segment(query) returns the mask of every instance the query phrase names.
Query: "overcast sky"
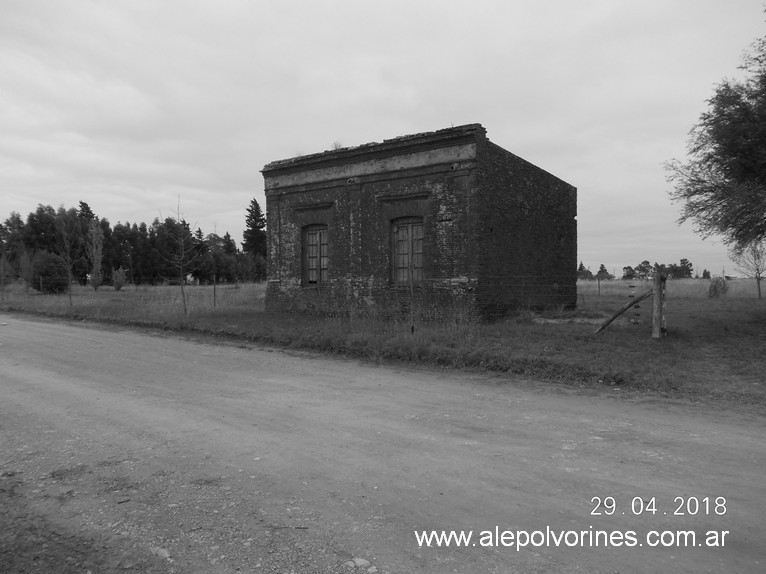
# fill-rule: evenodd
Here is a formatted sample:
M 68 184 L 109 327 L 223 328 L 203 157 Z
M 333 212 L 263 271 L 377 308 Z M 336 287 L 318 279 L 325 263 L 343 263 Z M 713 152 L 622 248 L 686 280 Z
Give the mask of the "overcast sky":
M 254 196 L 265 210 L 261 168 L 270 161 L 332 149 L 334 142 L 349 146 L 468 123 L 482 123 L 492 141 L 578 187 L 578 259 L 595 272 L 603 262 L 612 273 L 645 260 L 669 263 L 688 257 L 696 271 L 735 274 L 722 241 L 696 236 L 692 224 L 676 225 L 681 207 L 670 202 L 663 161 L 684 157 L 688 135 L 720 80 L 739 77 L 743 51 L 766 32 L 763 0 L 546 0 L 401 1 L 113 0 L 0 0 L 0 221 L 17 210 L 24 218 L 40 204 L 75 208 L 81 200 L 111 222 L 150 222 L 156 217 L 175 216 L 179 199 L 182 217 L 206 233 L 230 234 L 240 244 L 247 207 Z

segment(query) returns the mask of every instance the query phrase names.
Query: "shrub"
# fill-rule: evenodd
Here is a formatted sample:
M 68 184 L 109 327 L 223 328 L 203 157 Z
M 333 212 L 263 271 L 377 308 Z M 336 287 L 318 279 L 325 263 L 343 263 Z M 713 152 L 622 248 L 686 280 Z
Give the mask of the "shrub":
M 728 283 L 724 277 L 715 277 L 711 279 L 710 285 L 708 291 L 708 297 L 715 298 L 725 295 L 728 290 Z
M 43 251 L 35 255 L 32 266 L 32 277 L 31 286 L 37 290 L 47 294 L 58 294 L 66 292 L 69 286 L 68 272 L 65 264 L 57 257 L 51 253 Z
M 119 291 L 123 287 L 126 282 L 126 272 L 120 265 L 119 269 L 113 270 L 113 284 L 115 291 Z

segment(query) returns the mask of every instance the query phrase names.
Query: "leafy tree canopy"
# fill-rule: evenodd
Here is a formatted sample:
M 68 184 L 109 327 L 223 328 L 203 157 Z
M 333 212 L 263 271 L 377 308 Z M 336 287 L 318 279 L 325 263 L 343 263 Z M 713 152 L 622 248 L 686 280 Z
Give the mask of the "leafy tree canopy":
M 710 109 L 701 115 L 699 122 L 691 131 L 686 162 L 674 160 L 665 165 L 669 173 L 668 180 L 675 186 L 670 197 L 684 204 L 679 222 L 691 220 L 695 223 L 697 232 L 705 236 L 720 234 L 728 244 L 745 245 L 766 238 L 766 37 L 756 42 L 741 67 L 748 73 L 744 81 L 725 80 L 718 85 L 712 98 L 708 101 Z
M 596 274 L 596 279 L 603 280 L 610 280 L 615 277 L 609 273 L 604 264 L 602 263 L 599 268 L 599 270 Z
M 96 216 L 85 201 L 80 201 L 78 207 L 69 209 L 40 205 L 25 218 L 13 211 L 0 225 L 0 252 L 4 255 L 9 274 L 23 279 L 35 288 L 40 288 L 40 277 L 44 279 L 43 289 L 51 291 L 62 289 L 60 285 L 47 285 L 50 277 L 60 278 L 65 287 L 73 278 L 84 284 L 89 276 L 107 284 L 113 281 L 113 272 L 119 270 L 122 280 L 137 284 L 183 281 L 189 273 L 204 282 L 220 281 L 261 280 L 265 278 L 265 258 L 260 255 L 244 254 L 238 251 L 236 243 L 227 232 L 222 238 L 214 234 L 206 236 L 200 228 L 193 231 L 185 220 L 169 217 L 162 220 L 156 217 L 152 223 L 117 223 L 112 227 L 106 218 Z M 93 249 L 99 244 L 101 264 L 95 263 L 99 258 Z M 53 257 L 59 262 L 55 266 L 50 263 Z
M 637 276 L 636 275 L 635 271 L 632 266 L 625 266 L 627 267 L 623 267 L 623 274 L 622 279 L 626 280 L 633 279 Z

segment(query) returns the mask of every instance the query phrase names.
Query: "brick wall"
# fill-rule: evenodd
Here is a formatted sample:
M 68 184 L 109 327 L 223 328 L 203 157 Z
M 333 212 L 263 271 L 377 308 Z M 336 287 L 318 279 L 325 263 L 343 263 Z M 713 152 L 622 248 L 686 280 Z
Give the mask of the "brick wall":
M 332 187 L 271 196 L 267 201 L 269 240 L 269 282 L 267 292 L 267 305 L 270 310 L 308 312 L 332 315 L 371 315 L 385 317 L 409 317 L 412 307 L 418 319 L 474 318 L 473 283 L 469 278 L 474 263 L 472 242 L 466 227 L 469 198 L 466 174 L 456 176 L 449 174 L 400 174 L 394 179 L 384 179 L 342 187 Z M 394 286 L 392 280 L 392 221 L 413 216 L 422 218 L 424 229 L 424 282 L 411 289 Z M 328 226 L 329 281 L 325 284 L 307 286 L 302 284 L 301 249 L 302 228 L 314 224 L 323 224 Z
M 496 317 L 512 307 L 576 303 L 576 189 L 486 140 L 482 126 L 469 125 L 352 148 L 275 162 L 264 167 L 268 232 L 268 268 L 267 309 L 335 315 L 368 315 L 407 318 L 412 311 L 419 320 L 473 320 L 480 317 Z M 392 281 L 392 222 L 400 217 L 421 217 L 423 223 L 424 281 L 412 290 L 395 286 Z M 329 281 L 319 285 L 302 285 L 301 239 L 304 226 L 318 224 L 328 225 Z
M 483 315 L 489 317 L 503 315 L 508 309 L 522 307 L 575 306 L 577 298 L 576 289 L 577 241 L 576 212 L 576 188 L 485 139 L 477 143 L 479 163 L 479 192 L 477 196 L 477 211 L 480 215 L 477 232 L 480 239 L 478 286 L 478 303 Z

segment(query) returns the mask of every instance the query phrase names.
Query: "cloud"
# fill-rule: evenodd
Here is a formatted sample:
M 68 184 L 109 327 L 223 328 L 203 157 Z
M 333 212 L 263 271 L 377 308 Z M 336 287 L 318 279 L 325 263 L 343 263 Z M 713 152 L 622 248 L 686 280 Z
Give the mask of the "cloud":
M 382 2 L 330 0 L 324 2 L 220 0 L 216 2 L 131 0 L 46 2 L 39 0 L 4 0 L 0 28 L 0 189 L 4 211 L 30 212 L 38 203 L 73 206 L 82 199 L 111 221 L 148 221 L 176 210 L 180 195 L 182 212 L 206 232 L 230 233 L 239 240 L 250 198 L 263 199 L 261 169 L 268 161 L 330 149 L 335 141 L 348 146 L 466 123 L 482 122 L 493 141 L 579 187 L 580 254 L 587 266 L 633 264 L 656 253 L 667 261 L 700 256 L 718 264 L 727 260 L 720 244 L 714 254 L 687 226 L 677 227 L 678 208 L 670 203 L 661 162 L 684 155 L 686 134 L 702 112 L 716 82 L 737 75 L 741 51 L 764 30 L 761 0 L 725 3 L 714 0 L 626 3 L 609 0 L 533 2 L 477 1 L 473 3 L 392 1 Z

